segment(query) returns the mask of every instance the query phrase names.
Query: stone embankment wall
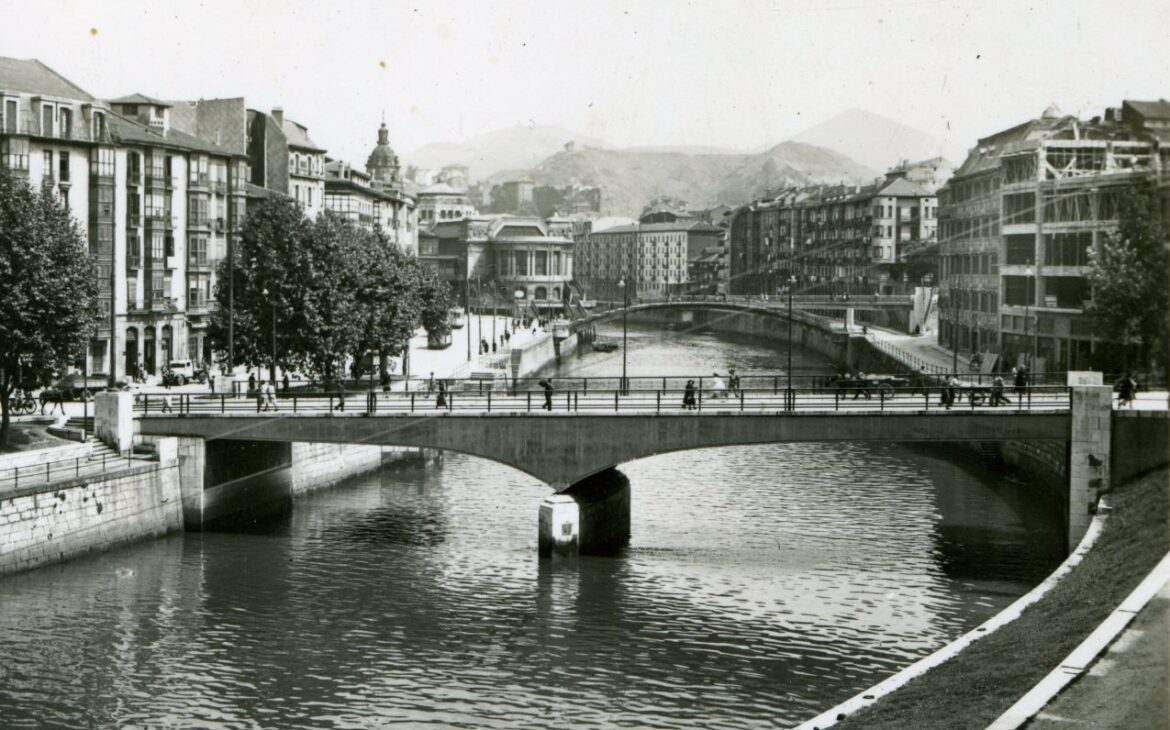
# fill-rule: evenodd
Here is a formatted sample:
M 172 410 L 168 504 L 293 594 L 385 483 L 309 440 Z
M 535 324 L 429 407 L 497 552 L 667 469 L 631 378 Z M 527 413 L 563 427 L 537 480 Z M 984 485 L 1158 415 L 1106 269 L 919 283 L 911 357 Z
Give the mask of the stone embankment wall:
M 177 458 L 164 463 L 142 463 L 114 474 L 100 475 L 10 492 L 0 496 L 0 575 L 15 572 L 65 560 L 89 552 L 162 535 L 183 529 Z
M 316 490 L 330 487 L 346 479 L 379 469 L 383 460 L 383 447 L 361 445 L 295 442 L 291 444 L 291 473 L 290 492 L 293 497 Z

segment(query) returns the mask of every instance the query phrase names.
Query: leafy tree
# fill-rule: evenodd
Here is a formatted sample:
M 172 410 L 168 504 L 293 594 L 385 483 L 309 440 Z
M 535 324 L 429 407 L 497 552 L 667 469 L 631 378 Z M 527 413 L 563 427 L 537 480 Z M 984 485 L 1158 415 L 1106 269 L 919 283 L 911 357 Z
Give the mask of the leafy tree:
M 76 223 L 57 196 L 47 188 L 39 192 L 0 166 L 0 322 L 0 447 L 6 445 L 10 429 L 9 402 L 17 387 L 46 378 L 84 354 L 88 337 L 93 333 L 98 315 L 96 269 Z
M 291 199 L 275 196 L 249 208 L 239 244 L 234 252 L 234 263 L 225 258 L 219 265 L 216 292 L 217 307 L 213 311 L 208 333 L 229 368 L 242 364 L 249 367 L 270 366 L 270 378 L 274 373 L 273 350 L 275 331 L 276 361 L 287 362 L 305 325 L 299 305 L 303 300 L 303 273 L 308 267 L 306 246 L 310 236 L 310 224 L 297 204 Z M 232 335 L 234 361 L 229 362 L 229 327 Z
M 1166 223 L 1170 211 L 1159 197 L 1156 187 L 1152 183 L 1124 190 L 1118 198 L 1118 231 L 1104 240 L 1098 250 L 1090 251 L 1090 267 L 1087 277 L 1093 295 L 1085 311 L 1093 320 L 1096 333 L 1104 340 L 1122 343 L 1126 367 L 1130 351 L 1135 352 L 1139 363 L 1156 370 L 1155 353 L 1165 352 L 1168 340 L 1167 313 L 1170 309 L 1170 293 L 1167 286 L 1167 273 L 1170 262 L 1166 244 L 1170 243 L 1170 226 Z
M 421 323 L 429 335 L 439 338 L 445 337 L 451 332 L 450 321 L 450 310 L 453 304 L 450 288 L 438 275 L 434 269 L 412 259 L 412 264 L 416 267 L 421 303 Z
M 360 281 L 356 300 L 364 320 L 357 352 L 379 355 L 380 373 L 384 379 L 388 377 L 388 365 L 390 354 L 401 354 L 409 345 L 409 341 L 420 324 L 421 312 L 420 283 L 412 260 L 408 257 L 382 233 L 365 233 L 367 239 L 355 255 L 359 260 Z

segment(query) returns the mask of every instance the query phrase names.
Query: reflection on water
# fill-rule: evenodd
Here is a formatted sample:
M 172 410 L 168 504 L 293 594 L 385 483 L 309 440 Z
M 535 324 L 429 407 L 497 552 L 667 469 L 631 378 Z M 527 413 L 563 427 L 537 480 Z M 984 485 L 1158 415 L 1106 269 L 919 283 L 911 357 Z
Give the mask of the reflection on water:
M 0 716 L 5 727 L 148 726 L 251 728 L 368 728 L 399 722 L 440 727 L 748 727 L 792 724 L 859 690 L 985 619 L 1040 580 L 1061 558 L 1060 527 L 1028 485 L 980 473 L 980 467 L 897 446 L 838 443 L 766 445 L 673 453 L 623 466 L 633 486 L 632 543 L 620 556 L 549 562 L 536 557 L 536 515 L 547 488 L 513 469 L 469 457 L 449 454 L 441 470 L 385 471 L 298 501 L 290 514 L 243 532 L 178 536 L 0 580 Z M 713 336 L 691 355 L 693 367 L 757 369 L 748 362 L 777 357 L 765 345 L 739 342 L 734 356 Z M 676 346 L 647 336 L 646 350 L 670 351 Z

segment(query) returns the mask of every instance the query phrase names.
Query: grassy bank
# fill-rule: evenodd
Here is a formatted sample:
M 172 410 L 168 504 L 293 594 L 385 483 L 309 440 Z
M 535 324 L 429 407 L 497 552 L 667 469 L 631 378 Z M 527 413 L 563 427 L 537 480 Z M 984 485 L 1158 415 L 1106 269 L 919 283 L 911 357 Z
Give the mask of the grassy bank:
M 1081 563 L 1038 603 L 1028 607 L 1016 621 L 977 641 L 959 655 L 835 726 L 847 729 L 966 728 L 983 729 L 1053 669 L 1115 609 L 1170 548 L 1170 505 L 1168 501 L 1168 470 L 1162 469 L 1116 490 L 1110 497 L 1113 510 L 1097 543 Z

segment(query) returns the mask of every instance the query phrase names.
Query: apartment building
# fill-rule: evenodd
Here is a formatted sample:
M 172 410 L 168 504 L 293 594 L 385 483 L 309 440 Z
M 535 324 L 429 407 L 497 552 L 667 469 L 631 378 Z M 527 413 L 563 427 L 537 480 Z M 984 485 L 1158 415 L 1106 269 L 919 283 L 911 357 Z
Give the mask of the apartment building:
M 739 207 L 730 214 L 728 260 L 731 292 L 737 294 L 776 294 L 793 281 L 802 291 L 871 294 L 875 292 L 889 293 L 933 278 L 934 261 L 928 256 L 937 244 L 937 198 L 928 186 L 908 179 L 906 166 L 893 170 L 874 184 L 801 187 L 787 189 L 772 197 Z
M 579 236 L 576 251 L 577 281 L 596 298 L 619 300 L 628 292 L 630 297 L 660 297 L 687 290 L 690 283 L 690 262 L 700 259 L 712 249 L 718 248 L 723 231 L 719 227 L 684 216 L 676 216 L 673 221 L 645 222 L 651 216 L 662 219 L 660 213 L 652 213 L 635 223 L 592 229 L 587 235 Z
M 171 358 L 205 361 L 211 358 L 205 335 L 215 282 L 215 265 L 223 258 L 244 214 L 245 158 L 225 145 L 209 143 L 170 125 L 170 103 L 137 95 L 108 102 L 97 99 L 37 60 L 0 59 L 0 164 L 27 178 L 30 184 L 51 186 L 77 219 L 96 261 L 102 317 L 86 353 L 88 371 L 123 378 L 141 369 L 159 376 Z
M 325 150 L 312 141 L 305 126 L 285 117 L 282 108 L 276 107 L 269 114 L 248 108 L 246 115 L 247 141 L 247 153 L 250 169 L 250 183 L 289 196 L 298 202 L 309 218 L 315 218 L 325 207 Z

